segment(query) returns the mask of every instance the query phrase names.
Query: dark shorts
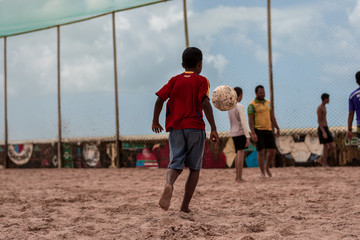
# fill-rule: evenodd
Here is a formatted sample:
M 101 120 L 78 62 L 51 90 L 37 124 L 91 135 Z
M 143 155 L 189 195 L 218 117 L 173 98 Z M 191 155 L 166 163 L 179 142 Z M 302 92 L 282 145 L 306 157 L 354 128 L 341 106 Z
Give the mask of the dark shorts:
M 318 128 L 318 133 L 320 144 L 325 144 L 329 143 L 334 142 L 334 140 L 331 133 L 330 132 L 327 126 L 324 126 L 324 129 L 327 135 L 327 138 L 325 139 L 322 134 L 322 132 L 320 128 L 319 126 Z
M 256 149 L 259 151 L 263 149 L 277 149 L 274 135 L 272 131 L 265 130 L 261 130 L 255 129 L 255 132 L 258 138 L 258 140 L 256 143 Z
M 245 135 L 241 135 L 241 136 L 232 137 L 233 141 L 234 141 L 235 149 L 235 153 L 239 150 L 244 150 L 245 148 L 246 143 L 246 139 Z

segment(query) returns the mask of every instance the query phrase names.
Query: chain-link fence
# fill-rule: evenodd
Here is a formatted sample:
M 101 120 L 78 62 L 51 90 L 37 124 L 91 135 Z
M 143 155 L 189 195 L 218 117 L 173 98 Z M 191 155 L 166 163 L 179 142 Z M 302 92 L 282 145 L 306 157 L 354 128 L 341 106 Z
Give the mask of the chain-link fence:
M 347 97 L 356 86 L 353 74 L 358 70 L 360 32 L 357 27 L 359 22 L 359 3 L 355 1 L 338 2 L 334 1 L 292 1 L 272 0 L 271 15 L 275 115 L 281 129 L 311 129 L 317 127 L 316 107 L 321 103 L 320 95 L 325 92 L 330 93 L 330 103 L 327 107 L 329 127 L 345 127 L 347 119 Z M 177 0 L 116 14 L 116 30 L 120 137 L 139 136 L 152 138 L 151 125 L 155 94 L 172 76 L 182 72 L 181 55 L 185 45 L 183 10 L 183 1 Z M 269 85 L 267 31 L 267 1 L 219 1 L 194 0 L 187 2 L 188 24 L 190 45 L 198 47 L 204 52 L 203 74 L 209 79 L 211 85 L 210 94 L 218 85 L 241 86 L 244 92 L 242 104 L 246 107 L 255 96 L 254 89 L 259 83 L 265 87 L 266 97 L 270 98 Z M 61 82 L 62 124 L 63 138 L 102 137 L 115 137 L 115 107 L 111 17 L 105 16 L 88 21 L 61 27 Z M 8 112 L 9 142 L 39 139 L 57 139 L 57 112 L 56 29 L 42 31 L 7 38 Z M 214 110 L 216 123 L 220 132 L 229 132 L 227 113 Z M 0 99 L 4 99 L 3 83 L 4 67 L 0 65 Z M 3 39 L 0 39 L 0 54 L 4 56 Z M 0 139 L 4 141 L 4 129 L 0 127 Z M 160 119 L 164 125 L 164 108 Z M 1 105 L 0 112 L 2 117 L 5 106 Z M 4 120 L 0 117 L 0 124 L 4 126 Z

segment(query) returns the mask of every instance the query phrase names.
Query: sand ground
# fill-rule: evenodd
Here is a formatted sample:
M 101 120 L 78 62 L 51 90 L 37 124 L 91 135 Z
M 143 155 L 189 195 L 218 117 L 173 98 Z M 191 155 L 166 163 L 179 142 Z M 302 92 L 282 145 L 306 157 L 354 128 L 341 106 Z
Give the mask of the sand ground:
M 172 201 L 169 211 L 164 211 L 156 206 L 164 186 L 166 169 L 4 169 L 0 170 L 0 239 L 163 239 L 348 239 L 360 239 L 360 167 L 304 168 L 300 167 L 272 168 L 273 178 L 261 179 L 258 168 L 245 168 L 244 173 L 245 183 L 235 183 L 235 169 L 202 169 L 199 183 L 191 203 L 192 213 L 183 213 L 179 211 L 188 170 L 185 170 L 176 183 Z

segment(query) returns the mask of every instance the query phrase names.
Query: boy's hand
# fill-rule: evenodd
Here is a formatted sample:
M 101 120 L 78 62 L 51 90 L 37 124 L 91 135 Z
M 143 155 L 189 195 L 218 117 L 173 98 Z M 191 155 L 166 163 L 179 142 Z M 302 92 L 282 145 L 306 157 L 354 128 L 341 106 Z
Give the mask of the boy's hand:
M 250 143 L 250 138 L 246 138 L 246 141 L 245 148 L 248 148 Z
M 163 127 L 158 123 L 153 123 L 152 126 L 152 131 L 156 133 L 159 133 L 163 131 Z
M 210 134 L 210 141 L 215 143 L 215 149 L 218 150 L 219 146 L 219 138 L 218 134 L 216 130 L 212 130 Z
M 276 130 L 277 128 L 276 134 L 277 139 L 280 135 L 280 130 L 277 126 Z
M 324 139 L 327 139 L 328 137 L 326 132 L 324 130 L 322 133 Z
M 257 137 L 256 133 L 252 133 L 251 135 L 251 139 L 253 142 L 257 142 L 258 141 L 258 137 Z
M 159 97 L 158 97 L 155 103 L 153 118 L 152 123 L 152 131 L 156 133 L 160 133 L 163 129 L 161 125 L 159 123 L 159 116 L 161 112 L 164 101 Z
M 347 139 L 351 141 L 353 137 L 353 135 L 352 131 L 347 131 L 347 134 L 346 135 Z

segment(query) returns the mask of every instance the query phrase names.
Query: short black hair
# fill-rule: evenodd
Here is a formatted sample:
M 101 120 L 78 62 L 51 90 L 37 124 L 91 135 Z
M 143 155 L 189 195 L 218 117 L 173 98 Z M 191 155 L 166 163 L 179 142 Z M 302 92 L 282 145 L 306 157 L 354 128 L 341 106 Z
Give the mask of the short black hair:
M 329 94 L 325 93 L 324 92 L 321 96 L 321 100 L 324 101 L 324 100 L 329 98 Z
M 357 84 L 360 85 L 360 71 L 358 71 L 355 76 Z
M 234 87 L 235 92 L 237 93 L 237 97 L 239 97 L 242 93 L 242 91 L 243 93 L 242 88 L 238 87 Z
M 257 87 L 256 85 L 255 92 L 256 93 L 257 93 L 259 88 L 265 89 L 264 88 L 262 85 L 258 85 Z
M 183 66 L 186 68 L 194 68 L 198 63 L 202 61 L 202 54 L 201 50 L 195 47 L 189 47 L 184 50 L 182 57 Z

